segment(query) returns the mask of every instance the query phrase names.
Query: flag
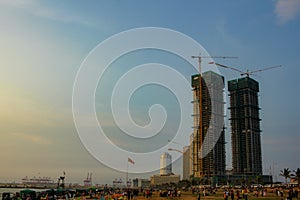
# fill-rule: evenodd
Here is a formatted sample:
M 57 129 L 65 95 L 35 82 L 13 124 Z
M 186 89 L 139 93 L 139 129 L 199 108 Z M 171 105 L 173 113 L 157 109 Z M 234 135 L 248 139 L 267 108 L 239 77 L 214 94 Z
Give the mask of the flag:
M 132 163 L 130 164 L 135 164 L 135 163 L 132 159 L 128 157 L 128 162 Z

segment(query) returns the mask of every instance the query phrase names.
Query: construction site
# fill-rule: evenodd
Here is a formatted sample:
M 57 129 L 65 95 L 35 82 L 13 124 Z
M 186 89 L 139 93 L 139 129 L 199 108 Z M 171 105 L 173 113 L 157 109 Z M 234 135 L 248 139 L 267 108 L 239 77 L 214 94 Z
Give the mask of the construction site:
M 208 63 L 238 72 L 243 77 L 228 81 L 228 93 L 230 101 L 229 109 L 230 111 L 230 118 L 232 153 L 232 170 L 226 170 L 225 140 L 224 105 L 224 92 L 225 84 L 224 77 L 217 73 L 211 71 L 201 72 L 201 59 L 207 57 L 195 56 L 191 58 L 197 58 L 199 63 L 199 74 L 192 75 L 191 79 L 191 83 L 193 95 L 193 115 L 193 132 L 190 138 L 190 145 L 184 150 L 190 153 L 184 155 L 191 158 L 184 159 L 191 163 L 185 167 L 185 171 L 189 170 L 190 178 L 199 178 L 206 183 L 211 184 L 224 183 L 224 180 L 233 182 L 241 180 L 252 180 L 258 177 L 265 182 L 271 182 L 272 176 L 262 174 L 262 158 L 261 135 L 259 111 L 260 111 L 258 96 L 259 90 L 259 83 L 250 77 L 252 74 L 282 66 L 277 66 L 264 68 L 253 71 L 248 71 L 244 72 L 239 69 L 212 62 Z
M 193 115 L 194 121 L 193 141 L 191 142 L 193 159 L 193 177 L 204 178 L 209 179 L 216 176 L 225 174 L 225 135 L 224 128 L 224 102 L 223 98 L 224 86 L 224 78 L 218 74 L 211 71 L 209 71 L 202 74 L 202 78 L 199 74 L 192 76 L 193 100 L 192 102 L 194 111 Z

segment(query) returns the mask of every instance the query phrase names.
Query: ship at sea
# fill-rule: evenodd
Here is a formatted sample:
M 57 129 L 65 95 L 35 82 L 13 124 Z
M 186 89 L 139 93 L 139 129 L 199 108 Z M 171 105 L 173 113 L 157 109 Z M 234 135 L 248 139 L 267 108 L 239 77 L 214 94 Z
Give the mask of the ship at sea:
M 56 184 L 53 179 L 50 178 L 52 177 L 34 177 L 30 178 L 27 176 L 26 176 L 22 179 L 21 180 L 23 185 L 27 187 L 42 188 L 52 188 L 57 186 L 57 182 Z
M 92 173 L 88 173 L 87 176 L 87 177 L 84 181 L 84 187 L 91 187 L 92 185 Z
M 50 178 L 52 177 L 38 177 L 28 178 L 28 176 L 26 176 L 22 179 L 22 183 L 25 184 L 53 184 L 54 182 L 55 181 Z

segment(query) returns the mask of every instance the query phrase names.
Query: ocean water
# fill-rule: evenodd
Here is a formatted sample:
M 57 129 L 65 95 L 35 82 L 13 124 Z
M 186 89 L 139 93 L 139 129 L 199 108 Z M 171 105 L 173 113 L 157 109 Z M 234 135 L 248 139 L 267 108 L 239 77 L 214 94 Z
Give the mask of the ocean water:
M 25 188 L 0 188 L 0 197 L 2 200 L 2 193 L 5 192 L 15 193 L 25 189 L 28 189 L 33 190 L 37 192 L 46 190 L 44 189 L 39 189 Z

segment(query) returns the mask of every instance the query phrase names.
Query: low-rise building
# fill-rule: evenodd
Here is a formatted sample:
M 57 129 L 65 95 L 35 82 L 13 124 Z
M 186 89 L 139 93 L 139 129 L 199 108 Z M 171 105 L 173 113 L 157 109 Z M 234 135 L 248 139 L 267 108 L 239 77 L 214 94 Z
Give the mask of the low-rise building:
M 180 180 L 180 175 L 177 175 L 171 174 L 169 175 L 154 175 L 150 177 L 150 181 L 151 185 L 160 185 L 168 183 L 178 183 Z
M 150 180 L 146 179 L 141 179 L 135 178 L 137 179 L 133 179 L 133 187 L 145 188 L 150 186 Z

